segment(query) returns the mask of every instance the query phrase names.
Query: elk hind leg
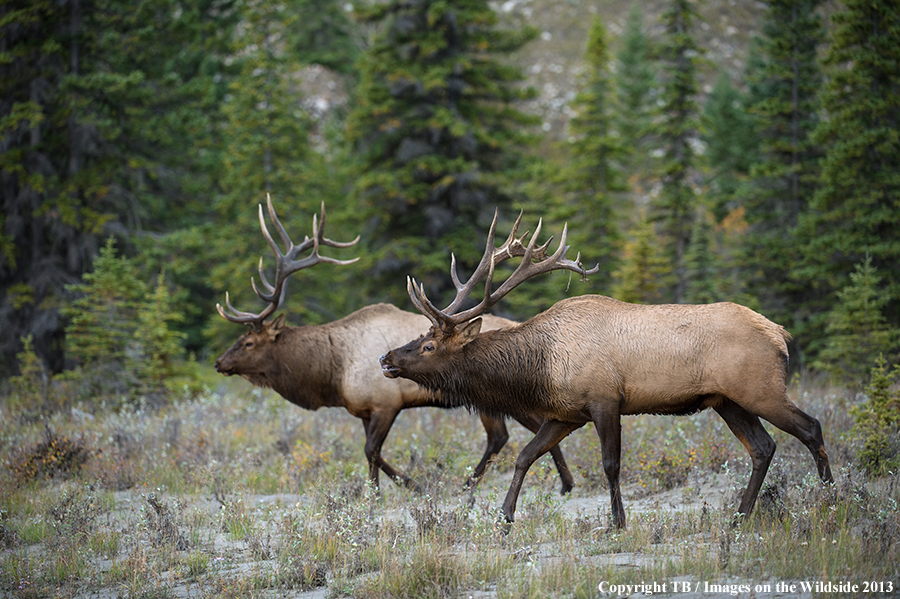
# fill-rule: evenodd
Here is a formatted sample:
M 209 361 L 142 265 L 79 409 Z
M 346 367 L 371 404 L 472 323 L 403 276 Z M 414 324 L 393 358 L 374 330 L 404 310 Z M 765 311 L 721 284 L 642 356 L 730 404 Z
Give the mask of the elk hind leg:
M 574 430 L 580 427 L 582 423 L 575 423 L 550 420 L 545 420 L 532 440 L 522 450 L 516 460 L 514 474 L 507 494 L 501 509 L 507 523 L 513 522 L 518 497 L 525 475 L 532 464 Z
M 596 407 L 592 412 L 593 421 L 601 443 L 602 464 L 609 483 L 612 519 L 612 523 L 615 528 L 621 530 L 626 528 L 626 518 L 619 483 L 621 452 L 621 419 L 617 409 Z
M 821 426 L 818 420 L 807 414 L 788 401 L 786 407 L 766 413 L 758 414 L 774 425 L 795 437 L 803 443 L 811 453 L 816 464 L 819 476 L 823 482 L 830 483 L 834 481 L 824 443 Z
M 566 462 L 559 444 L 550 449 L 550 453 L 553 459 L 560 476 L 561 482 L 561 489 L 560 494 L 565 495 L 569 493 L 574 486 L 574 478 Z M 515 419 L 526 428 L 536 434 L 543 422 L 543 420 L 533 413 L 526 416 L 516 416 Z
M 398 411 L 374 411 L 369 418 L 363 418 L 366 434 L 365 454 L 369 465 L 370 479 L 375 487 L 378 488 L 378 471 L 381 470 L 396 483 L 404 487 L 418 489 L 410 477 L 394 469 L 381 455 L 382 446 L 396 418 Z
M 745 516 L 752 510 L 776 449 L 776 443 L 762 425 L 757 416 L 749 412 L 731 400 L 724 399 L 721 404 L 714 408 L 723 419 L 732 432 L 745 447 L 750 455 L 752 463 L 752 472 L 738 509 L 738 514 Z

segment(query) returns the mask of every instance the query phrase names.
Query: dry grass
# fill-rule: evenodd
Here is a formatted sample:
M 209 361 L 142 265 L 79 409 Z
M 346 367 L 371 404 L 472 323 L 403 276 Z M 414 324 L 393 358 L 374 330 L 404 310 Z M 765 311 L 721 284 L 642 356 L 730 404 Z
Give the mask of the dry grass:
M 512 532 L 503 535 L 496 519 L 517 452 L 531 435 L 513 423 L 511 443 L 489 470 L 474 499 L 462 494 L 461 486 L 484 447 L 479 421 L 464 411 L 415 410 L 402 414 L 385 447 L 386 458 L 424 484 L 421 495 L 385 483 L 379 493 L 365 485 L 362 426 L 342 410 L 303 412 L 274 395 L 250 390 L 241 383 L 160 409 L 58 413 L 42 422 L 30 422 L 3 403 L 0 446 L 8 460 L 0 475 L 0 597 L 495 597 L 598 596 L 598 584 L 666 584 L 670 593 L 675 582 L 746 586 L 818 580 L 900 583 L 900 486 L 896 476 L 869 482 L 852 468 L 853 450 L 839 435 L 850 428 L 844 399 L 826 387 L 794 392 L 798 404 L 821 420 L 838 482 L 825 488 L 812 473 L 814 463 L 799 442 L 776 431 L 779 448 L 755 514 L 733 529 L 731 513 L 750 469 L 743 449 L 712 412 L 684 418 L 654 416 L 623 420 L 623 481 L 630 528 L 616 533 L 608 531 L 608 493 L 600 466 L 598 441 L 592 428 L 577 430 L 562 446 L 579 483 L 569 498 L 558 497 L 558 477 L 549 457 L 537 462 L 529 474 Z M 77 468 L 55 467 L 29 479 L 21 465 L 47 459 L 53 438 L 57 447 L 77 453 Z

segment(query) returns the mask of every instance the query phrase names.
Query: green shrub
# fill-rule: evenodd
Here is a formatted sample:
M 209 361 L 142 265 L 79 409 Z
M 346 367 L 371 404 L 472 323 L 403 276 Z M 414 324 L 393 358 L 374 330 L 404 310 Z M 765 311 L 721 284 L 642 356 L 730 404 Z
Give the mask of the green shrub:
M 81 398 L 90 401 L 146 398 L 157 399 L 176 389 L 191 387 L 189 383 L 196 370 L 195 364 L 184 362 L 181 344 L 184 334 L 171 328 L 171 324 L 180 322 L 183 316 L 175 310 L 163 273 L 158 275 L 155 287 L 151 288 L 140 278 L 137 264 L 128 258 L 117 256 L 114 243 L 111 237 L 95 261 L 93 271 L 84 275 L 81 283 L 66 287 L 76 297 L 62 312 L 70 320 L 66 328 L 66 350 L 78 364 L 78 369 L 62 374 L 61 379 L 73 381 L 79 388 Z
M 862 385 L 867 373 L 867 366 L 878 354 L 893 351 L 899 332 L 889 326 L 881 310 L 892 299 L 880 289 L 881 279 L 871 261 L 871 257 L 867 256 L 864 262 L 856 265 L 854 272 L 850 274 L 851 283 L 837 293 L 838 302 L 827 316 L 826 332 L 828 339 L 813 366 L 830 374 L 834 382 L 858 389 Z
M 889 373 L 884 356 L 880 355 L 871 371 L 870 383 L 866 388 L 866 401 L 849 409 L 855 423 L 850 434 L 861 444 L 857 455 L 860 466 L 873 476 L 881 476 L 891 472 L 897 473 L 900 466 L 900 390 L 891 389 L 900 377 L 900 365 L 896 365 Z
M 9 392 L 6 398 L 6 404 L 14 414 L 26 413 L 32 417 L 57 409 L 60 405 L 61 396 L 53 389 L 51 378 L 33 347 L 33 337 L 29 335 L 21 338 L 23 349 L 16 355 L 19 371 L 19 375 L 9 378 Z
M 78 472 L 91 456 L 92 452 L 82 439 L 72 440 L 65 436 L 55 434 L 48 425 L 45 430 L 45 438 L 34 446 L 23 448 L 15 448 L 10 454 L 7 465 L 15 481 L 19 484 L 24 484 L 35 480 L 56 478 L 62 476 L 67 476 Z

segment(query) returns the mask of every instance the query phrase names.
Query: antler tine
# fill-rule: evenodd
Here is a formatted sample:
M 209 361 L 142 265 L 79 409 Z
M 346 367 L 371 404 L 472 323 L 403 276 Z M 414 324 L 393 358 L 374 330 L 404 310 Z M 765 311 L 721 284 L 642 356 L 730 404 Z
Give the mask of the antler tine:
M 352 246 L 360 240 L 359 235 L 352 242 L 336 242 L 324 237 L 325 208 L 323 201 L 321 211 L 321 222 L 313 214 L 313 238 L 306 236 L 301 244 L 295 245 L 277 216 L 270 195 L 267 193 L 267 206 L 269 214 L 283 243 L 287 246 L 287 251 L 283 254 L 270 233 L 266 224 L 262 205 L 258 205 L 258 215 L 261 231 L 276 258 L 275 279 L 274 285 L 269 282 L 264 272 L 262 257 L 258 266 L 261 284 L 265 291 L 260 290 L 256 283 L 255 279 L 251 278 L 251 286 L 258 297 L 269 304 L 260 314 L 238 311 L 232 305 L 226 291 L 226 302 L 230 315 L 217 303 L 217 309 L 222 316 L 231 321 L 249 324 L 255 329 L 283 303 L 286 293 L 288 277 L 295 272 L 322 262 L 339 265 L 346 265 L 358 261 L 359 257 L 349 260 L 340 260 L 319 254 L 319 244 L 341 248 Z M 300 260 L 295 259 L 298 254 L 312 248 L 310 255 Z
M 290 250 L 294 247 L 293 243 L 282 224 L 276 213 L 269 193 L 267 193 L 267 207 L 270 217 L 275 225 L 280 237 L 283 242 Z M 262 205 L 259 205 L 259 218 L 262 231 L 267 240 L 272 246 L 273 242 L 266 226 L 262 208 Z M 307 249 L 311 243 L 308 237 L 305 237 L 304 242 L 300 245 Z
M 493 263 L 497 252 L 494 246 L 495 233 L 499 212 L 496 208 L 488 234 L 482 259 L 469 279 L 463 285 L 458 276 L 455 254 L 451 253 L 451 277 L 457 292 L 456 298 L 442 311 L 451 314 L 465 301 L 475 284 L 483 278 L 488 265 Z M 508 245 L 521 218 L 521 214 L 504 246 Z
M 218 303 L 216 305 L 217 310 L 222 317 L 229 321 L 241 324 L 247 324 L 251 326 L 256 330 L 265 318 L 274 311 L 275 307 L 267 307 L 261 314 L 255 314 L 238 310 L 231 304 L 229 294 L 226 290 L 226 304 L 228 312 Z
M 413 303 L 418 310 L 432 321 L 433 325 L 440 327 L 442 322 L 441 313 L 428 299 L 425 293 L 423 284 L 419 284 L 414 278 L 407 276 L 407 287 L 408 293 Z
M 551 259 L 559 262 L 561 257 L 563 260 L 561 263 L 562 267 L 568 270 L 581 274 L 584 281 L 588 275 L 597 274 L 601 265 L 597 264 L 593 268 L 586 270 L 581 262 L 581 254 L 578 252 L 574 261 L 565 259 L 565 254 L 570 247 L 565 243 L 567 235 L 567 223 L 565 223 L 559 246 Z
M 318 228 L 315 227 L 315 220 L 314 223 L 314 228 L 318 242 L 321 245 L 338 248 L 344 248 L 351 247 L 360 241 L 360 235 L 350 242 L 337 242 L 324 237 L 324 228 L 326 217 L 324 200 L 321 205 L 321 216 Z
M 540 245 L 536 244 L 544 222 L 541 218 L 526 247 L 523 242 L 529 233 L 516 237 L 522 214 L 517 218 L 507 239 L 499 248 L 494 247 L 494 238 L 498 216 L 495 212 L 482 259 L 470 278 L 464 283 L 459 280 L 455 255 L 451 254 L 451 275 L 457 294 L 453 301 L 443 310 L 437 309 L 426 297 L 423 285 L 409 277 L 407 286 L 410 297 L 417 309 L 429 318 L 435 326 L 447 331 L 462 323 L 483 314 L 513 289 L 527 279 L 542 273 L 563 269 L 579 273 L 584 278 L 599 271 L 599 264 L 590 270 L 583 268 L 580 252 L 574 261 L 564 258 L 569 248 L 566 244 L 568 229 L 566 224 L 563 229 L 558 249 L 548 257 L 547 250 L 553 238 Z M 500 285 L 497 290 L 492 291 L 495 266 L 510 257 L 522 257 L 522 261 L 507 280 Z M 461 312 L 456 312 L 476 285 L 484 279 L 484 296 L 477 306 Z
M 523 265 L 532 263 L 536 242 L 542 227 L 542 219 L 540 219 L 527 247 L 523 247 L 521 242 L 528 233 L 516 240 L 515 235 L 522 216 L 521 212 L 507 240 L 498 252 L 493 252 L 499 259 L 489 261 L 486 275 L 476 279 L 474 274 L 467 283 L 467 293 L 462 297 L 458 294 L 453 304 L 441 313 L 447 317 L 447 324 L 453 326 L 471 319 L 485 312 L 507 293 L 512 287 L 502 293 L 491 293 L 495 265 L 509 257 L 522 255 L 523 261 L 513 274 L 513 278 L 522 269 Z M 479 304 L 461 313 L 453 314 L 462 302 L 480 278 L 484 279 L 484 297 Z M 542 255 L 548 244 L 544 244 L 536 249 Z M 510 243 L 515 239 L 515 251 L 510 251 Z M 489 249 L 492 244 L 492 235 L 489 234 Z M 485 256 L 490 252 L 487 250 Z M 507 254 L 501 257 L 503 253 Z
M 478 266 L 465 284 L 460 281 L 457 272 L 457 265 L 455 254 L 451 254 L 451 277 L 457 292 L 456 298 L 442 312 L 453 314 L 466 299 L 474 286 L 480 281 L 498 264 L 512 257 L 519 257 L 524 255 L 526 249 L 521 242 L 530 234 L 528 230 L 520 237 L 515 237 L 525 211 L 520 212 L 505 241 L 500 247 L 494 247 L 495 231 L 499 212 L 495 210 L 493 221 L 487 237 L 485 252 Z M 545 250 L 550 240 L 537 250 L 540 251 Z
M 348 260 L 340 260 L 319 254 L 320 244 L 339 248 L 352 246 L 360 240 L 359 235 L 351 242 L 336 242 L 324 237 L 325 210 L 323 201 L 320 221 L 314 213 L 313 218 L 313 237 L 306 237 L 300 245 L 294 245 L 278 219 L 269 197 L 268 204 L 269 212 L 283 240 L 288 247 L 288 251 L 282 254 L 269 233 L 265 223 L 262 206 L 259 207 L 259 216 L 262 232 L 276 257 L 276 277 L 274 285 L 270 284 L 266 278 L 262 268 L 262 258 L 260 262 L 260 277 L 268 293 L 261 293 L 252 280 L 253 287 L 258 296 L 265 301 L 274 302 L 277 298 L 276 307 L 280 304 L 284 296 L 284 287 L 289 276 L 293 273 L 319 263 L 326 263 L 338 265 L 346 265 L 358 261 L 359 257 Z M 297 261 L 296 256 L 312 246 L 312 252 L 305 258 Z

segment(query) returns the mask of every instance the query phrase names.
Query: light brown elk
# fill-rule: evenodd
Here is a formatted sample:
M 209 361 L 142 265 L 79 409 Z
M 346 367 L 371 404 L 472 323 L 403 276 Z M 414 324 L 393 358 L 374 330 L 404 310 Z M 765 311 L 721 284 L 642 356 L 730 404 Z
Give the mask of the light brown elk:
M 283 301 L 288 277 L 295 272 L 322 262 L 343 265 L 356 260 L 339 261 L 319 254 L 320 246 L 347 247 L 357 242 L 337 243 L 323 237 L 325 213 L 323 204 L 320 221 L 313 219 L 313 236 L 294 246 L 268 199 L 269 215 L 288 250 L 283 255 L 268 231 L 261 206 L 259 212 L 261 229 L 277 260 L 274 286 L 265 279 L 262 258 L 259 267 L 263 291 L 252 281 L 253 289 L 269 306 L 257 314 L 235 310 L 226 292 L 226 309 L 217 304 L 218 312 L 229 321 L 249 325 L 249 330 L 215 362 L 217 371 L 226 375 L 239 375 L 255 385 L 270 388 L 295 405 L 312 411 L 322 407 L 342 407 L 363 422 L 366 437 L 365 450 L 371 481 L 377 486 L 379 469 L 399 484 L 411 485 L 410 478 L 394 469 L 381 455 L 382 446 L 399 412 L 409 408 L 427 406 L 444 407 L 428 392 L 409 380 L 387 380 L 382 375 L 374 357 L 428 329 L 429 321 L 421 315 L 403 311 L 387 303 L 369 306 L 329 324 L 293 327 L 285 325 L 284 314 L 265 322 Z M 505 444 L 509 437 L 503 418 L 481 415 L 488 439 L 485 454 L 466 483 L 473 487 L 481 478 L 489 461 Z M 563 494 L 572 489 L 573 479 L 559 448 L 553 448 L 553 455 L 560 473 Z M 524 414 L 517 419 L 535 433 L 543 422 L 535 414 Z M 485 328 L 499 328 L 516 323 L 489 315 L 485 320 Z M 306 258 L 296 259 L 307 250 L 311 252 Z
M 523 478 L 534 461 L 574 430 L 592 421 L 600 438 L 603 467 L 609 482 L 613 526 L 624 529 L 626 521 L 619 485 L 621 434 L 620 417 L 643 413 L 685 415 L 713 407 L 748 451 L 752 460 L 752 474 L 737 511 L 744 516 L 752 510 L 775 449 L 775 443 L 759 421 L 760 416 L 799 439 L 812 453 L 822 481 L 833 481 L 819 422 L 796 407 L 786 395 L 787 331 L 755 312 L 732 302 L 703 305 L 634 305 L 594 294 L 564 299 L 528 321 L 507 329 L 483 332 L 480 315 L 528 277 L 560 268 L 585 273 L 579 261 L 566 260 L 566 228 L 556 253 L 547 257 L 546 245 L 535 247 L 540 225 L 529 243 L 521 264 L 505 282 L 492 292 L 495 216 L 488 238 L 481 278 L 486 278 L 484 297 L 476 307 L 458 313 L 458 308 L 480 280 L 474 275 L 464 284 L 457 283 L 457 298 L 444 310 L 436 309 L 413 279 L 408 280 L 408 291 L 417 308 L 433 322 L 429 333 L 381 357 L 382 370 L 388 378 L 404 377 L 437 391 L 449 406 L 466 405 L 491 414 L 534 413 L 546 419 L 534 438 L 521 450 L 501 513 L 512 523 Z M 515 239 L 517 221 L 505 245 Z M 455 266 L 450 267 L 456 282 Z

